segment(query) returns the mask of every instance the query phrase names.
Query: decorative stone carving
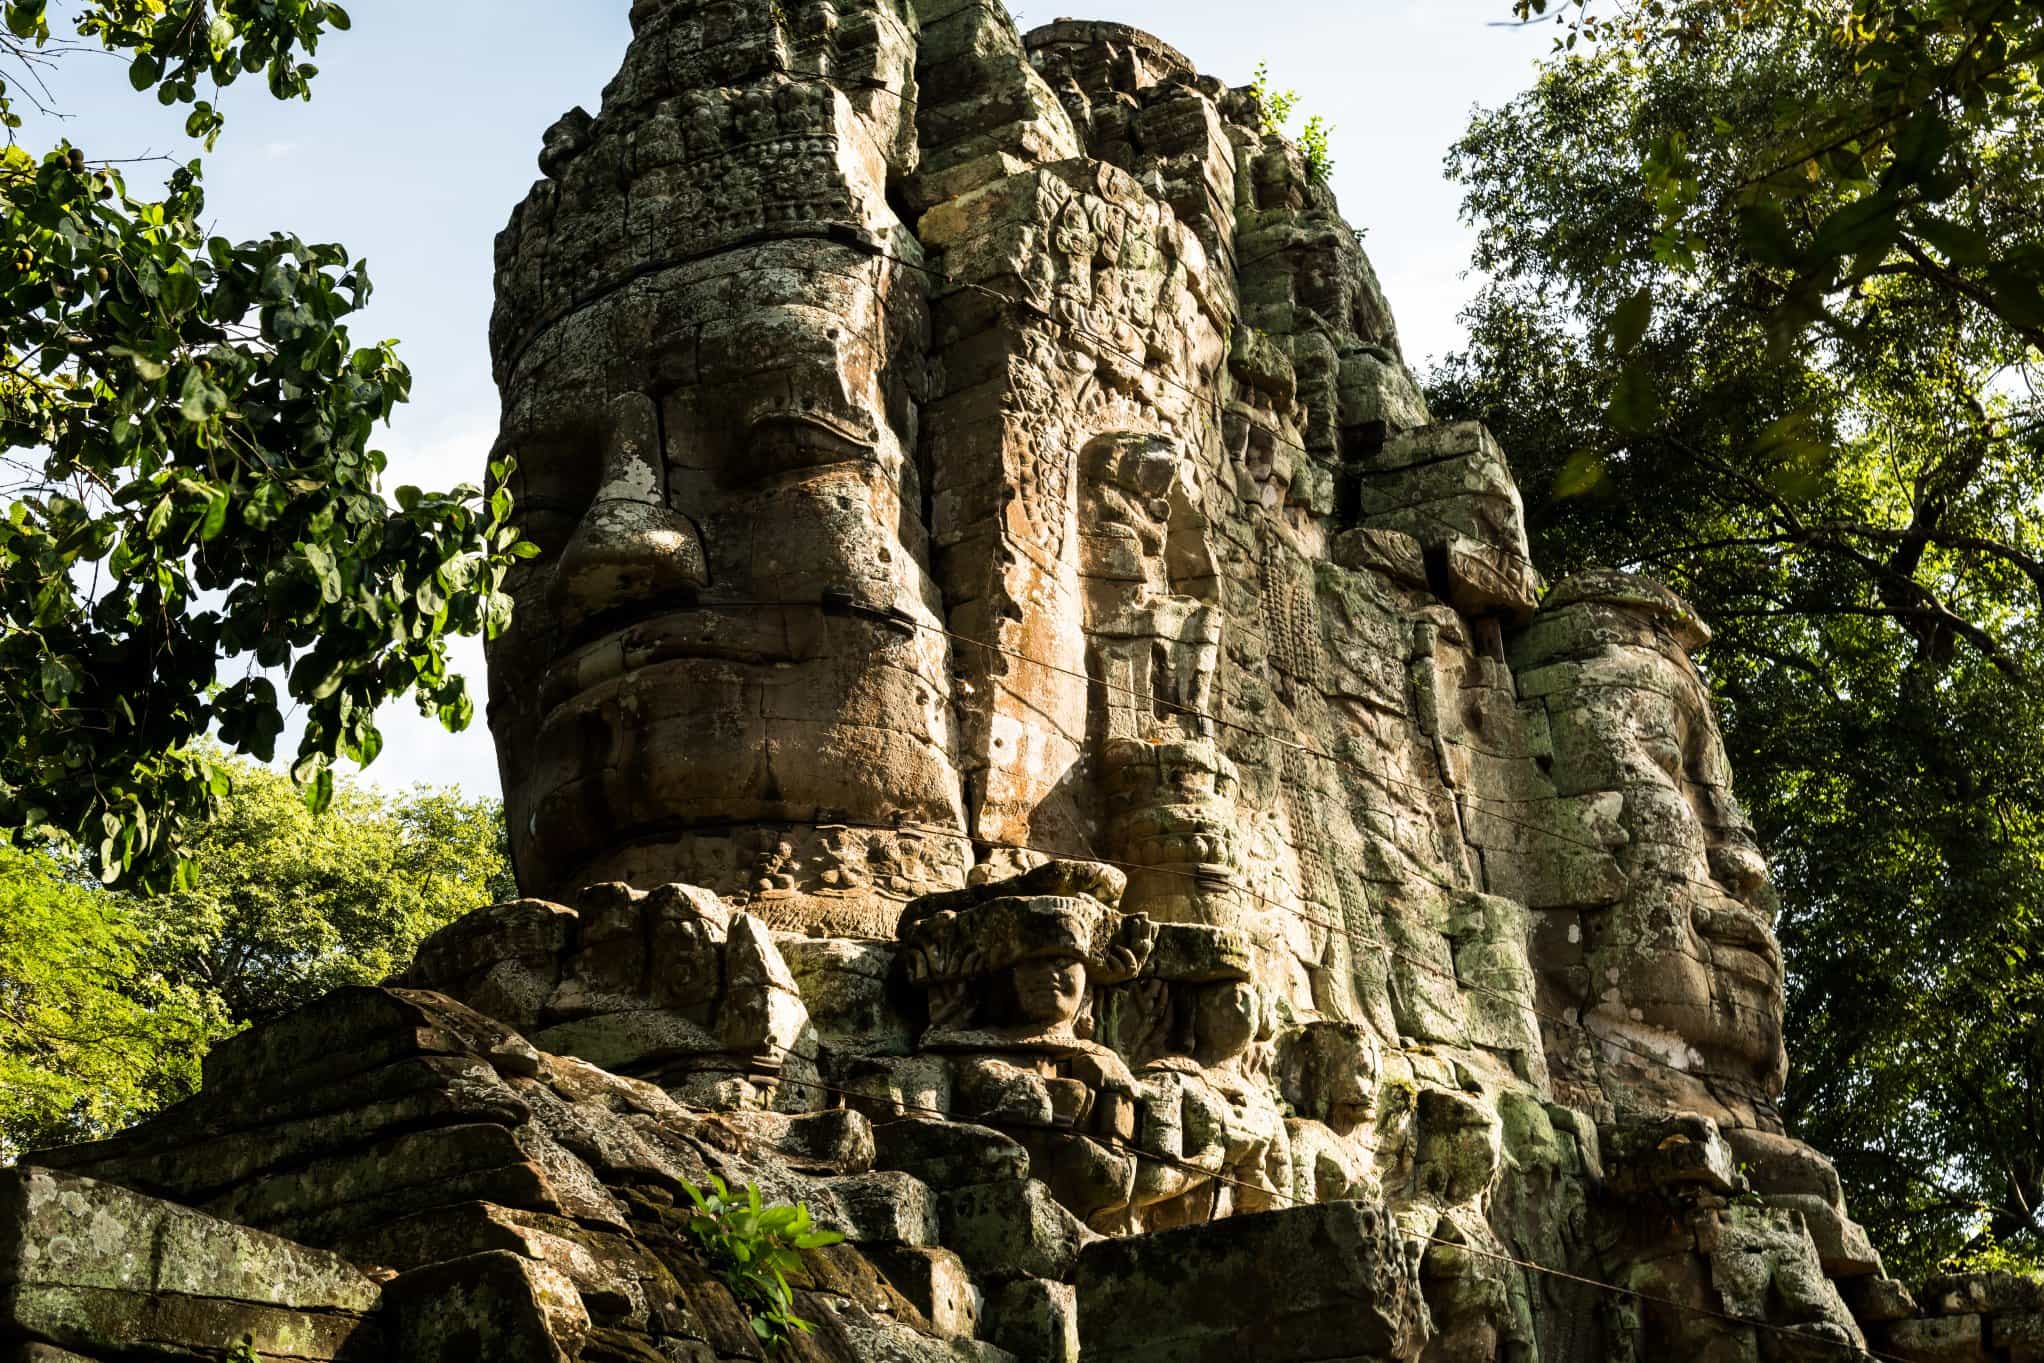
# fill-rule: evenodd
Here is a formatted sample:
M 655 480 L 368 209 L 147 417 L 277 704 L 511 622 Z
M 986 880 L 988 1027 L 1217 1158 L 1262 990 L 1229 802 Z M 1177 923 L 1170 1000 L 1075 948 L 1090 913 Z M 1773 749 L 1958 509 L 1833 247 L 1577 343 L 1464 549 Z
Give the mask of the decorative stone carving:
M 809 1012 L 794 976 L 761 920 L 729 911 L 708 891 L 673 885 L 648 893 L 615 884 L 589 888 L 578 897 L 576 909 L 526 900 L 471 916 L 432 938 L 397 982 L 406 987 L 437 990 L 519 1028 L 550 1053 L 583 1059 L 615 1073 L 650 1080 L 682 1100 L 729 1109 L 776 1105 L 799 1110 L 819 1101 Z
M 1555 752 L 1550 773 L 1560 794 L 1616 791 L 1624 842 L 1614 852 L 1622 877 L 1609 901 L 1581 906 L 1583 948 L 1579 1000 L 1590 1030 L 1619 1044 L 1603 1051 L 1612 1071 L 1595 1081 L 1600 1089 L 1639 1090 L 1646 1101 L 1723 1114 L 1735 1125 L 1778 1125 L 1770 1104 L 1787 1074 L 1781 1039 L 1781 955 L 1772 927 L 1776 907 L 1764 860 L 1730 788 L 1730 772 L 1704 687 L 1687 653 L 1708 639 L 1708 630 L 1665 587 L 1621 574 L 1594 574 L 1561 583 L 1515 648 L 1523 694 L 1542 705 Z

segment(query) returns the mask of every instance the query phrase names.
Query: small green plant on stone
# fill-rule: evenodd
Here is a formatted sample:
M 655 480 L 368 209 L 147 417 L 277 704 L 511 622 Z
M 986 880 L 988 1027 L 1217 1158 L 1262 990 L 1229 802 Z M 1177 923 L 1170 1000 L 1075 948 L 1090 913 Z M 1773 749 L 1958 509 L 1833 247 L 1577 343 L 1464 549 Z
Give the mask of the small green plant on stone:
M 1262 111 L 1264 132 L 1268 135 L 1286 137 L 1299 104 L 1299 96 L 1296 90 L 1277 90 L 1272 83 L 1267 63 L 1259 63 L 1250 88 Z M 1321 116 L 1315 115 L 1307 119 L 1298 137 L 1298 143 L 1304 155 L 1309 178 L 1316 184 L 1325 184 L 1335 168 L 1331 152 L 1331 136 L 1335 128 Z
M 771 1351 L 795 1332 L 809 1333 L 813 1326 L 793 1313 L 794 1295 L 786 1274 L 799 1270 L 804 1252 L 843 1242 L 840 1233 L 816 1230 L 806 1207 L 799 1205 L 763 1206 L 758 1186 L 748 1184 L 742 1195 L 734 1195 L 723 1180 L 712 1174 L 708 1192 L 684 1181 L 683 1187 L 695 1207 L 687 1228 L 698 1242 L 711 1268 L 749 1312 L 754 1333 Z
M 1322 116 L 1314 115 L 1307 120 L 1301 133 L 1299 141 L 1305 156 L 1309 177 L 1315 184 L 1325 184 L 1332 175 L 1334 163 L 1331 153 L 1331 138 L 1334 128 Z
M 1763 1208 L 1768 1205 L 1765 1200 L 1754 1188 L 1752 1182 L 1753 1166 L 1750 1162 L 1742 1161 L 1736 1164 L 1738 1190 L 1733 1193 L 1729 1200 L 1733 1205 Z
M 1272 85 L 1267 62 L 1258 64 L 1251 87 L 1252 93 L 1258 102 L 1263 114 L 1265 132 L 1272 135 L 1284 136 L 1299 101 L 1297 90 L 1276 91 Z
M 248 1334 L 226 1354 L 225 1363 L 263 1363 L 261 1356 L 255 1351 L 253 1336 Z

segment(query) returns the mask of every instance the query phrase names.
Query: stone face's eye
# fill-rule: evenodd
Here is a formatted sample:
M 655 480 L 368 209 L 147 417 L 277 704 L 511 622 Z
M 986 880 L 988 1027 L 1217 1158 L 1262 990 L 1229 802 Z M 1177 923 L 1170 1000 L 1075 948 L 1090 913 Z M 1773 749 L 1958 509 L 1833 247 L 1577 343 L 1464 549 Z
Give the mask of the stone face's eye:
M 756 481 L 779 475 L 872 458 L 871 440 L 857 439 L 816 413 L 783 413 L 759 420 L 752 427 L 746 449 L 732 472 L 735 481 Z
M 514 497 L 517 521 L 525 537 L 540 548 L 543 562 L 557 558 L 594 501 L 602 473 L 603 447 L 600 437 L 592 432 L 584 439 L 565 436 L 522 443 L 511 452 L 518 462 L 510 484 Z
M 519 525 L 525 537 L 540 548 L 543 558 L 550 559 L 558 556 L 587 508 L 587 502 L 528 495 L 517 499 Z

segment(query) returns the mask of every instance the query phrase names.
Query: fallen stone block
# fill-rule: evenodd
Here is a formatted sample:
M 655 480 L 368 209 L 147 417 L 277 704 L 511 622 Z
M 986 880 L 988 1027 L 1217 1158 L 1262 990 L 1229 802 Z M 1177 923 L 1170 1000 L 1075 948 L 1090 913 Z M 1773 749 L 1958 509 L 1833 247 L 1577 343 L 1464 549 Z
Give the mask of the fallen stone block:
M 1768 1205 L 1798 1212 L 1802 1215 L 1827 1276 L 1838 1280 L 1879 1275 L 1882 1267 L 1880 1256 L 1861 1227 L 1817 1197 L 1794 1194 L 1775 1194 L 1764 1197 Z
M 1343 1202 L 1245 1216 L 1145 1237 L 1096 1243 L 1081 1254 L 1076 1281 L 1080 1332 L 1087 1363 L 1318 1363 L 1326 1359 L 1415 1357 L 1429 1329 L 1415 1261 L 1387 1213 L 1364 1203 Z
M 874 1127 L 878 1167 L 903 1171 L 937 1188 L 956 1188 L 974 1184 L 1027 1180 L 1032 1165 L 1028 1151 L 1011 1137 L 987 1127 L 950 1121 L 903 1119 Z
M 388 1363 L 451 1363 L 455 1360 L 474 1360 L 478 1363 L 571 1363 L 591 1321 L 572 1283 L 558 1271 L 510 1252 L 492 1251 L 400 1276 L 388 1289 L 393 1347 Z
M 1990 1325 L 1990 1339 L 1995 1348 L 2006 1353 L 2010 1363 L 2044 1363 L 2044 1311 L 2028 1311 L 1993 1318 Z
M 1068 1285 L 1024 1277 L 1007 1284 L 993 1294 L 987 1305 L 987 1332 L 993 1342 L 1032 1363 L 1079 1363 L 1081 1353 L 1076 1290 Z
M 1954 1314 L 1975 1313 L 1990 1315 L 2018 1312 L 2044 1312 L 2044 1282 L 2005 1271 L 1932 1277 L 1924 1285 L 1922 1297 L 1926 1310 L 1934 1314 Z
M 1922 1318 L 1900 1321 L 1889 1327 L 1885 1349 L 1888 1354 L 1911 1363 L 1975 1363 L 1984 1357 L 1985 1336 L 1982 1316 L 1962 1315 Z
M 839 1231 L 853 1244 L 927 1246 L 938 1243 L 939 1219 L 935 1194 L 923 1183 L 902 1172 L 884 1171 L 828 1179 L 822 1185 L 830 1197 L 818 1207 L 819 1222 L 825 1229 Z
M 943 1241 L 990 1285 L 1025 1276 L 1060 1281 L 1070 1277 L 1085 1247 L 1101 1239 L 1058 1203 L 1043 1183 L 1033 1180 L 1022 1182 L 996 1182 L 959 1189 L 945 1197 L 942 1211 Z
M 894 1246 L 873 1248 L 869 1252 L 891 1286 L 922 1313 L 936 1333 L 948 1339 L 967 1339 L 978 1335 L 982 1300 L 962 1260 L 950 1250 L 931 1247 Z
M 96 1363 L 85 1356 L 37 1342 L 0 1342 L 0 1363 Z
M 1883 1277 L 1867 1277 L 1843 1285 L 1841 1289 L 1855 1317 L 1864 1323 L 1879 1324 L 1908 1318 L 1918 1314 L 1918 1305 L 1903 1283 Z
M 368 1318 L 380 1305 L 382 1286 L 346 1260 L 108 1184 L 37 1169 L 0 1172 L 0 1331 L 66 1349 L 128 1354 L 139 1350 L 173 1357 L 215 1355 L 247 1337 L 265 1357 L 312 1360 L 378 1360 L 387 1357 L 380 1328 Z

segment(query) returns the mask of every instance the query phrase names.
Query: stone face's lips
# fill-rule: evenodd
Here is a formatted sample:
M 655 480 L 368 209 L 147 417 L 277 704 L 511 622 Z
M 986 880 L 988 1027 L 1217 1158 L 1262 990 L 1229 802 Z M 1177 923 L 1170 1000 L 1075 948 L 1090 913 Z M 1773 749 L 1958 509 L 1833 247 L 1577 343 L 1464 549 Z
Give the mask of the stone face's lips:
M 1711 948 L 1720 968 L 1736 963 L 1742 957 L 1750 961 L 1757 969 L 1738 972 L 1771 988 L 1780 986 L 1783 970 L 1781 951 L 1774 935 L 1757 913 L 1744 907 L 1698 905 L 1692 916 L 1698 933 Z
M 818 607 L 740 607 L 708 605 L 655 610 L 627 624 L 608 620 L 609 633 L 570 650 L 545 669 L 539 684 L 542 728 L 584 696 L 620 678 L 646 668 L 672 662 L 696 660 L 768 666 L 801 662 L 788 629 L 788 616 L 800 611 L 815 616 Z

